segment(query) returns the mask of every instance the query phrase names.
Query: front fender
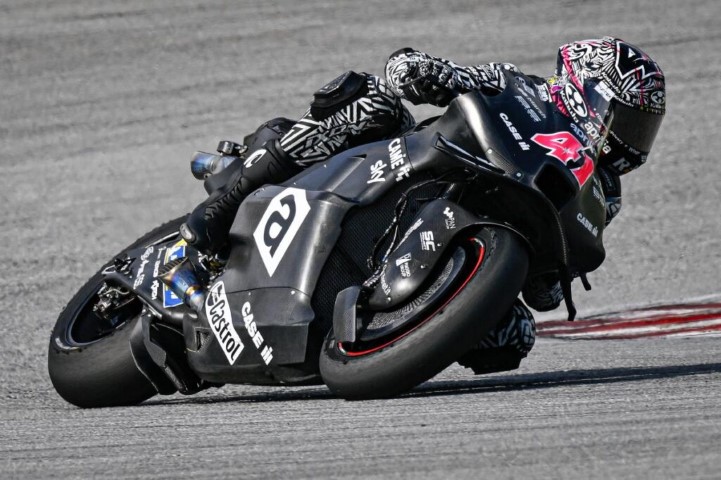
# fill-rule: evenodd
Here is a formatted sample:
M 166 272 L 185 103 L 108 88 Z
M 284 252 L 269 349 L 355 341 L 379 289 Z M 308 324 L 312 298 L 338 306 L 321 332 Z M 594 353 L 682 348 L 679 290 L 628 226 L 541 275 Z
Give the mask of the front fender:
M 469 227 L 487 225 L 511 229 L 525 239 L 522 234 L 508 225 L 479 217 L 453 202 L 445 199 L 437 199 L 430 202 L 422 208 L 398 245 L 386 259 L 378 282 L 368 297 L 367 306 L 375 310 L 383 310 L 395 307 L 405 302 L 423 285 L 446 250 L 456 236 Z

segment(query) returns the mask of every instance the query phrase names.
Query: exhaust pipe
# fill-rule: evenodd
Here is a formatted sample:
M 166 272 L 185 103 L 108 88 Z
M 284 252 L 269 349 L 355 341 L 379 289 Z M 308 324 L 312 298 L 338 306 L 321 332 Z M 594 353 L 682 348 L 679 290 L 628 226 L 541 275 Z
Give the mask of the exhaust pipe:
M 186 256 L 172 261 L 168 263 L 161 268 L 157 277 L 161 281 L 179 298 L 183 300 L 184 303 L 197 312 L 200 312 L 204 305 L 205 301 L 205 292 L 197 277 L 194 266 Z

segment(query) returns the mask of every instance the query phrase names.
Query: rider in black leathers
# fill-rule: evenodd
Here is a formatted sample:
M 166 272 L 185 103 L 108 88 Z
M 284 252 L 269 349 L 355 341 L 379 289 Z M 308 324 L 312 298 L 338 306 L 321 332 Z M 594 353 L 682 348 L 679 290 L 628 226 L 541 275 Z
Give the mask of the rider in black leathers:
M 477 90 L 487 95 L 497 94 L 505 88 L 504 70 L 519 71 L 510 63 L 492 63 L 467 67 L 408 48 L 392 53 L 385 67 L 385 80 L 371 74 L 348 72 L 335 79 L 315 93 L 309 110 L 297 121 L 280 118 L 267 122 L 245 140 L 249 148 L 245 158 L 232 163 L 214 179 L 215 190 L 193 212 L 180 230 L 186 241 L 207 254 L 222 250 L 237 210 L 244 197 L 263 184 L 283 182 L 305 167 L 350 147 L 401 135 L 416 124 L 401 98 L 416 104 L 428 103 L 445 107 L 456 94 Z M 581 120 L 575 114 L 578 101 L 583 101 L 590 111 L 605 112 L 591 118 L 596 129 L 586 129 L 593 142 L 607 206 L 606 224 L 619 212 L 621 205 L 621 185 L 619 176 L 637 168 L 645 162 L 665 111 L 665 86 L 663 74 L 657 63 L 636 47 L 617 38 L 605 38 L 573 42 L 560 47 L 555 75 L 547 78 L 532 77 L 542 98 L 581 126 Z M 532 314 L 518 299 L 511 311 L 495 330 L 481 340 L 477 348 L 458 360 L 479 373 L 515 368 L 531 349 L 535 339 L 535 325 Z M 540 276 L 527 280 L 522 297 L 531 308 L 542 312 L 556 308 L 564 298 L 556 277 Z M 582 97 L 569 98 L 567 85 Z

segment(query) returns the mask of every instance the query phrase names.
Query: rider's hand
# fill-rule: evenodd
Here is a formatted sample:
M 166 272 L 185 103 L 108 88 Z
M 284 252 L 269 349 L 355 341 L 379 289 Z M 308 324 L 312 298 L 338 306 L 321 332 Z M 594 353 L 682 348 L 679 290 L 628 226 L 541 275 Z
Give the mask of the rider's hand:
M 450 65 L 409 49 L 395 58 L 392 57 L 387 66 L 386 77 L 393 88 L 402 97 L 417 105 L 429 103 L 438 106 L 444 107 L 454 98 L 459 88 L 460 83 L 456 70 Z

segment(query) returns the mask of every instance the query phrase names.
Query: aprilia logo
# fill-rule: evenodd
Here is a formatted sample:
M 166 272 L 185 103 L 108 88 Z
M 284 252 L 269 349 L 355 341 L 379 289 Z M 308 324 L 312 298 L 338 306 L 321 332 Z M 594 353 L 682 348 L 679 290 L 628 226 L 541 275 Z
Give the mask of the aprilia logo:
M 310 206 L 307 200 L 305 191 L 294 188 L 288 188 L 271 200 L 253 236 L 268 274 L 272 277 L 310 210 Z

